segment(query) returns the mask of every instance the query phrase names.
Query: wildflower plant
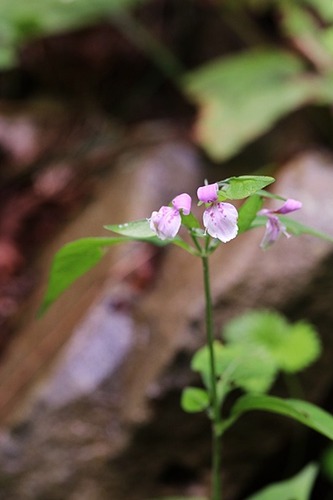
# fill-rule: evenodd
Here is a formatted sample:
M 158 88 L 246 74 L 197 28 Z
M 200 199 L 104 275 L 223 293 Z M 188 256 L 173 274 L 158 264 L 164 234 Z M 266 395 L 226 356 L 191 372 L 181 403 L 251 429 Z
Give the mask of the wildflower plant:
M 182 408 L 189 413 L 205 411 L 211 422 L 212 444 L 212 471 L 211 500 L 222 500 L 221 469 L 221 437 L 241 415 L 252 410 L 264 410 L 293 418 L 333 440 L 333 417 L 318 407 L 300 399 L 284 399 L 266 394 L 279 373 L 293 374 L 306 367 L 317 358 L 320 352 L 320 342 L 312 326 L 304 322 L 291 325 L 279 315 L 270 311 L 252 312 L 234 320 L 225 327 L 224 340 L 217 340 L 213 327 L 213 307 L 210 283 L 209 257 L 222 244 L 226 244 L 248 229 L 264 228 L 261 247 L 266 250 L 283 234 L 287 236 L 306 234 L 333 241 L 330 236 L 303 225 L 288 216 L 292 212 L 301 209 L 302 204 L 298 201 L 273 195 L 264 189 L 275 181 L 273 177 L 249 175 L 229 178 L 218 182 L 201 186 L 197 189 L 198 204 L 203 210 L 201 223 L 192 211 L 193 199 L 185 192 L 175 197 L 168 206 L 163 206 L 145 219 L 118 225 L 109 225 L 104 227 L 117 235 L 109 238 L 84 238 L 67 244 L 56 254 L 51 270 L 50 281 L 40 310 L 42 314 L 64 290 L 99 261 L 107 247 L 135 240 L 147 242 L 159 246 L 170 244 L 177 245 L 202 261 L 205 304 L 205 326 L 207 343 L 193 357 L 191 368 L 202 376 L 202 387 L 190 387 L 183 390 L 181 401 Z M 237 387 L 245 393 L 236 400 L 227 416 L 222 413 L 223 404 L 228 394 Z M 315 470 L 311 467 L 297 477 L 293 487 L 299 484 L 312 484 Z M 276 198 L 281 205 L 277 210 L 262 207 L 267 198 Z M 277 492 L 291 484 L 277 484 Z M 233 204 L 237 200 L 243 200 L 238 210 Z M 184 232 L 188 233 L 187 238 L 182 237 Z

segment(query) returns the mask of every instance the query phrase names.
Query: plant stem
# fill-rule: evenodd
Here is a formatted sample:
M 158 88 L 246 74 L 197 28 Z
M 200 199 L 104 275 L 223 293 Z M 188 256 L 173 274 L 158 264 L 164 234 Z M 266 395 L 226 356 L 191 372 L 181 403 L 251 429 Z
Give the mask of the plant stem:
M 179 78 L 184 71 L 183 67 L 174 54 L 160 41 L 142 24 L 127 12 L 122 11 L 112 16 L 112 23 L 130 40 L 149 57 L 165 76 L 171 80 L 177 86 L 179 86 Z
M 206 331 L 210 365 L 210 392 L 212 408 L 212 485 L 212 489 L 211 500 L 222 500 L 221 475 L 221 463 L 220 452 L 221 442 L 218 430 L 218 426 L 220 422 L 220 413 L 217 395 L 216 376 L 216 371 L 214 351 L 213 316 L 212 302 L 211 295 L 208 256 L 203 254 L 202 257 L 204 283 L 205 303 L 206 307 L 205 314 Z

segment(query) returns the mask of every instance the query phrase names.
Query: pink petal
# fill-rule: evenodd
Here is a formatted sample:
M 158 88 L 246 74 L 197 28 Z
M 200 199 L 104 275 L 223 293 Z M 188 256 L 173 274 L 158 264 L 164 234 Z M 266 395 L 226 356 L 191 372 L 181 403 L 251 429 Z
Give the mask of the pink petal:
M 175 237 L 180 229 L 181 223 L 181 217 L 179 213 L 175 208 L 164 206 L 162 206 L 158 212 L 156 211 L 153 212 L 149 220 L 151 230 L 155 232 L 159 238 L 163 240 L 167 239 L 171 239 Z
M 172 201 L 172 204 L 175 209 L 179 211 L 182 210 L 184 214 L 184 215 L 188 215 L 190 213 L 191 209 L 191 205 L 192 201 L 190 196 L 186 193 L 182 193 L 174 198 Z
M 216 238 L 225 243 L 235 238 L 238 232 L 237 220 L 238 218 L 238 213 L 236 209 L 232 204 L 226 203 L 214 203 L 204 211 L 203 220 L 204 225 L 208 234 L 214 238 Z
M 258 215 L 264 215 L 268 216 L 276 214 L 287 214 L 294 211 L 298 210 L 302 207 L 302 203 L 296 200 L 292 199 L 288 199 L 279 209 L 263 209 L 258 212 Z
M 218 185 L 219 184 L 215 183 L 214 184 L 204 185 L 206 186 L 199 187 L 197 191 L 197 195 L 199 200 L 205 203 L 211 203 L 218 200 Z
M 288 199 L 280 208 L 274 212 L 280 214 L 285 214 L 298 210 L 302 207 L 302 203 L 296 200 L 292 199 Z
M 277 216 L 270 215 L 267 220 L 265 233 L 260 245 L 261 248 L 265 250 L 269 248 L 273 244 L 274 244 L 279 237 L 282 232 L 285 236 L 290 237 L 286 230 L 286 228 L 281 222 Z

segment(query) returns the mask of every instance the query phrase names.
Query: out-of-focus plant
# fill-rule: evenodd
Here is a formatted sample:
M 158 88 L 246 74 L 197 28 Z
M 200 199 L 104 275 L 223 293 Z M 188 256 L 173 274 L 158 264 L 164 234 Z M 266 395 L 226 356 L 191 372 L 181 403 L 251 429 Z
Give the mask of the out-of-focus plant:
M 205 301 L 205 327 L 207 344 L 196 353 L 192 362 L 192 368 L 202 376 L 203 387 L 185 387 L 181 400 L 183 409 L 190 413 L 205 411 L 211 422 L 212 446 L 212 477 L 211 500 L 222 500 L 221 469 L 221 440 L 224 434 L 245 412 L 256 410 L 262 410 L 286 416 L 306 425 L 333 440 L 333 417 L 322 409 L 301 399 L 282 398 L 266 394 L 280 371 L 290 374 L 295 373 L 307 366 L 317 358 L 320 352 L 320 345 L 315 330 L 306 322 L 299 322 L 292 325 L 275 312 L 251 312 L 230 322 L 225 329 L 225 343 L 215 340 L 210 279 L 210 255 L 224 244 L 236 238 L 239 233 L 258 227 L 265 227 L 261 246 L 265 249 L 275 243 L 282 234 L 288 236 L 307 233 L 333 241 L 331 237 L 311 229 L 289 218 L 288 214 L 301 208 L 302 204 L 296 200 L 276 197 L 281 203 L 278 209 L 261 208 L 266 197 L 275 197 L 263 189 L 275 180 L 269 176 L 248 176 L 228 178 L 213 184 L 206 184 L 197 190 L 199 205 L 203 205 L 202 224 L 191 211 L 192 199 L 186 192 L 176 196 L 168 206 L 163 206 L 147 219 L 105 227 L 118 235 L 110 238 L 87 238 L 68 244 L 59 251 L 54 260 L 49 284 L 41 310 L 45 311 L 70 284 L 96 264 L 103 254 L 104 247 L 135 240 L 143 241 L 158 245 L 174 244 L 201 260 L 203 272 L 203 285 Z M 306 493 L 311 486 L 314 473 L 312 467 L 288 483 L 293 490 L 301 492 L 297 499 L 306 500 Z M 226 396 L 235 389 L 242 389 L 246 394 L 237 398 L 227 416 L 223 413 Z M 272 499 L 287 489 L 286 483 L 273 487 Z M 247 199 L 238 211 L 231 201 Z M 258 498 L 268 498 L 263 491 Z M 188 238 L 181 237 L 184 230 Z
M 229 17 L 237 19 L 237 14 L 247 12 L 245 20 L 243 15 L 238 32 L 246 31 L 248 22 L 258 30 L 252 38 L 259 42 L 236 54 L 214 60 L 186 75 L 183 80 L 184 90 L 199 106 L 199 114 L 195 128 L 198 141 L 215 160 L 224 160 L 235 154 L 246 145 L 270 129 L 280 118 L 301 107 L 309 104 L 330 105 L 333 101 L 333 8 L 330 2 L 309 0 L 246 0 L 239 2 L 221 2 L 220 13 L 229 12 Z M 258 24 L 254 25 L 248 9 L 253 12 L 269 12 L 276 31 L 275 39 L 269 40 L 263 35 Z M 233 22 L 232 27 L 237 29 L 237 23 Z
M 50 0 L 32 0 L 26 3 L 19 0 L 2 0 L 0 7 L 0 67 L 11 66 L 15 61 L 16 49 L 23 42 L 33 37 L 70 29 L 101 20 L 108 19 L 153 60 L 166 76 L 172 79 L 188 99 L 198 106 L 198 115 L 195 125 L 195 136 L 198 142 L 214 160 L 221 161 L 230 157 L 271 128 L 279 119 L 306 105 L 331 105 L 333 101 L 333 9 L 330 0 L 229 0 L 225 2 L 211 0 L 209 4 L 223 24 L 228 24 L 243 46 L 242 50 L 210 61 L 187 73 L 178 60 L 178 54 L 173 54 L 153 34 L 154 28 L 140 24 L 129 8 L 142 4 L 145 0 Z M 266 15 L 274 33 L 268 33 Z M 203 0 L 193 0 L 199 7 Z
M 27 1 L 17 0 L 1 0 L 0 5 L 0 68 L 12 67 L 16 62 L 16 53 L 22 43 L 35 37 L 56 33 L 63 32 L 100 21 L 105 21 L 137 4 L 143 3 L 145 0 L 96 0 L 92 1 L 86 0 L 31 0 Z

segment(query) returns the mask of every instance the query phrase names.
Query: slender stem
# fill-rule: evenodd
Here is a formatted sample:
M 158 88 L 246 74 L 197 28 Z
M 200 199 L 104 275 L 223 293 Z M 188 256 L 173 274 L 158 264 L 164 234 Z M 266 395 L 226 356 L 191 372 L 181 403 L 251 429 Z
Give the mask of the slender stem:
M 147 55 L 166 77 L 173 81 L 177 87 L 179 84 L 179 78 L 184 71 L 183 67 L 174 54 L 160 41 L 142 24 L 127 12 L 123 11 L 113 15 L 112 20 L 113 24 L 117 26 L 120 31 Z
M 220 452 L 221 442 L 218 430 L 218 425 L 220 422 L 220 412 L 217 394 L 216 375 L 216 369 L 214 352 L 213 315 L 212 302 L 211 295 L 209 269 L 208 256 L 202 254 L 201 258 L 203 266 L 204 288 L 206 308 L 205 315 L 207 340 L 209 353 L 210 371 L 210 388 L 212 408 L 212 491 L 212 500 L 222 500 L 221 483 L 221 463 Z

